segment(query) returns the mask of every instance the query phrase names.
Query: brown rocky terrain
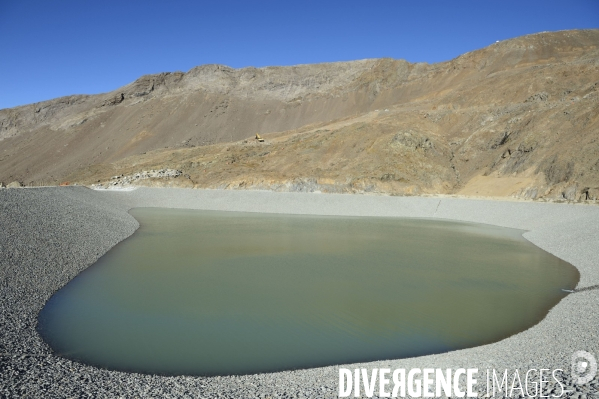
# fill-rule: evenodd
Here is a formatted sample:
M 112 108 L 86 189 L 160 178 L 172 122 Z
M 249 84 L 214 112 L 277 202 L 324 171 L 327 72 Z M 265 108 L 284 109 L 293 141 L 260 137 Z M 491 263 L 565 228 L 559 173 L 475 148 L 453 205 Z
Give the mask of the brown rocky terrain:
M 599 30 L 542 32 L 501 42 L 439 64 L 412 64 L 402 60 L 382 59 L 288 67 L 246 68 L 237 70 L 217 65 L 200 66 L 185 73 L 178 72 L 147 76 L 113 92 L 94 96 L 72 96 L 0 111 L 0 182 L 9 183 L 16 180 L 28 184 L 58 184 L 62 182 L 110 185 L 162 185 L 186 187 L 268 189 L 285 191 L 374 192 L 394 194 L 449 194 L 579 200 L 599 200 Z M 266 142 L 254 140 L 255 133 L 261 133 Z

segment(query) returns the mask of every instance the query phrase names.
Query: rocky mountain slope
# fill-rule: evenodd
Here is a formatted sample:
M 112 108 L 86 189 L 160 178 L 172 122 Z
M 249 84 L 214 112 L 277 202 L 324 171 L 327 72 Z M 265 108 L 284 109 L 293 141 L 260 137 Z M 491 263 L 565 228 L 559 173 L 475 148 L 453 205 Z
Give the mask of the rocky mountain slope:
M 137 184 L 221 188 L 251 188 L 289 191 L 376 192 L 395 194 L 452 194 L 581 200 L 599 200 L 599 30 L 544 32 L 504 41 L 439 64 L 412 64 L 402 60 L 382 59 L 288 67 L 246 68 L 237 70 L 217 65 L 200 66 L 185 73 L 180 72 L 146 76 L 111 93 L 89 96 L 72 96 L 0 111 L 0 182 L 17 180 L 27 184 L 57 184 L 63 182 L 110 185 Z M 267 139 L 262 143 L 252 138 L 258 132 Z

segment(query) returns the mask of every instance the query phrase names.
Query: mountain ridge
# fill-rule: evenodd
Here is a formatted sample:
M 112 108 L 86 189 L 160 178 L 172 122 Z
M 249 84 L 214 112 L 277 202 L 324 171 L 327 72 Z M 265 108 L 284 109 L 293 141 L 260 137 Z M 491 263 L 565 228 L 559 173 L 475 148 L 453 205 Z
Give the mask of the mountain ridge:
M 47 182 L 56 184 L 68 179 L 88 184 L 111 178 L 102 172 L 92 177 L 91 169 L 127 169 L 150 154 L 173 151 L 212 154 L 225 150 L 226 144 L 252 137 L 255 133 L 266 134 L 271 145 L 315 132 L 309 128 L 317 126 L 343 141 L 374 142 L 389 134 L 388 142 L 362 161 L 364 167 L 326 165 L 326 154 L 308 164 L 296 161 L 301 151 L 277 153 L 276 162 L 284 172 L 232 168 L 226 163 L 212 176 L 200 176 L 191 169 L 182 174 L 192 177 L 185 185 L 204 187 L 241 187 L 293 190 L 292 181 L 332 181 L 325 187 L 314 182 L 304 186 L 326 191 L 361 192 L 354 182 L 363 180 L 372 191 L 392 194 L 468 192 L 468 182 L 479 184 L 489 177 L 526 179 L 526 185 L 508 184 L 505 193 L 533 198 L 563 196 L 568 184 L 578 187 L 565 197 L 591 199 L 599 185 L 592 160 L 597 138 L 597 89 L 599 82 L 599 30 L 542 32 L 500 42 L 437 64 L 415 63 L 390 59 L 373 59 L 293 66 L 235 69 L 218 65 L 202 65 L 189 71 L 148 75 L 109 93 L 65 97 L 0 111 L 0 181 Z M 432 168 L 432 175 L 405 172 L 412 161 Z M 315 135 L 311 144 L 317 154 L 331 141 Z M 559 132 L 573 130 L 577 139 L 551 138 L 550 130 Z M 404 141 L 416 150 L 408 156 L 397 149 Z M 180 166 L 170 163 L 157 157 L 152 168 Z M 348 151 L 337 157 L 361 160 L 361 155 Z M 256 143 L 250 141 L 238 148 L 240 156 Z M 368 133 L 357 134 L 352 130 L 362 123 Z M 383 154 L 391 158 L 385 165 L 378 161 Z M 297 170 L 287 170 L 289 164 L 298 164 Z

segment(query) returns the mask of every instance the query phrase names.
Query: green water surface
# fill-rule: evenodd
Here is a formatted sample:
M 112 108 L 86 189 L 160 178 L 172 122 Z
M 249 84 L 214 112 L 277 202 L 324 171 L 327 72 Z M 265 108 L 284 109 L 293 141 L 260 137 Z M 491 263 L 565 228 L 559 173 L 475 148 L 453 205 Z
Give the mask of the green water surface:
M 142 226 L 54 295 L 40 313 L 38 330 L 58 355 L 110 369 L 165 374 L 221 375 L 266 372 L 439 353 L 500 340 L 534 325 L 566 294 L 561 289 L 572 289 L 580 277 L 574 267 L 522 239 L 522 231 L 477 224 L 417 219 L 337 217 L 140 208 L 130 211 Z

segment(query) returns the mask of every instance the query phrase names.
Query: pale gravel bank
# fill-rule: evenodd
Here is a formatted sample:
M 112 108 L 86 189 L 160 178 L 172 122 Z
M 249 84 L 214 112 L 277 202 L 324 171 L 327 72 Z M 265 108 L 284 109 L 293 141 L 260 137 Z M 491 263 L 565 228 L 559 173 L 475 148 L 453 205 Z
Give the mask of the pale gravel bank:
M 575 265 L 582 275 L 576 292 L 568 296 L 552 309 L 543 321 L 530 329 L 494 344 L 437 355 L 342 366 L 349 368 L 457 368 L 502 369 L 562 368 L 566 379 L 570 373 L 570 360 L 574 351 L 585 350 L 599 358 L 599 206 L 438 198 L 376 196 L 175 189 L 140 189 L 124 192 L 98 192 L 82 188 L 0 189 L 0 397 L 61 398 L 65 397 L 220 398 L 288 397 L 337 398 L 338 382 L 338 366 L 258 375 L 204 378 L 200 377 L 167 377 L 116 372 L 91 367 L 54 356 L 35 331 L 37 314 L 51 295 L 117 243 L 133 233 L 139 224 L 126 211 L 134 207 L 163 207 L 260 212 L 305 214 L 441 218 L 484 223 L 527 230 L 524 236 L 536 245 Z M 599 383 L 597 379 L 565 395 L 585 399 L 599 398 Z

